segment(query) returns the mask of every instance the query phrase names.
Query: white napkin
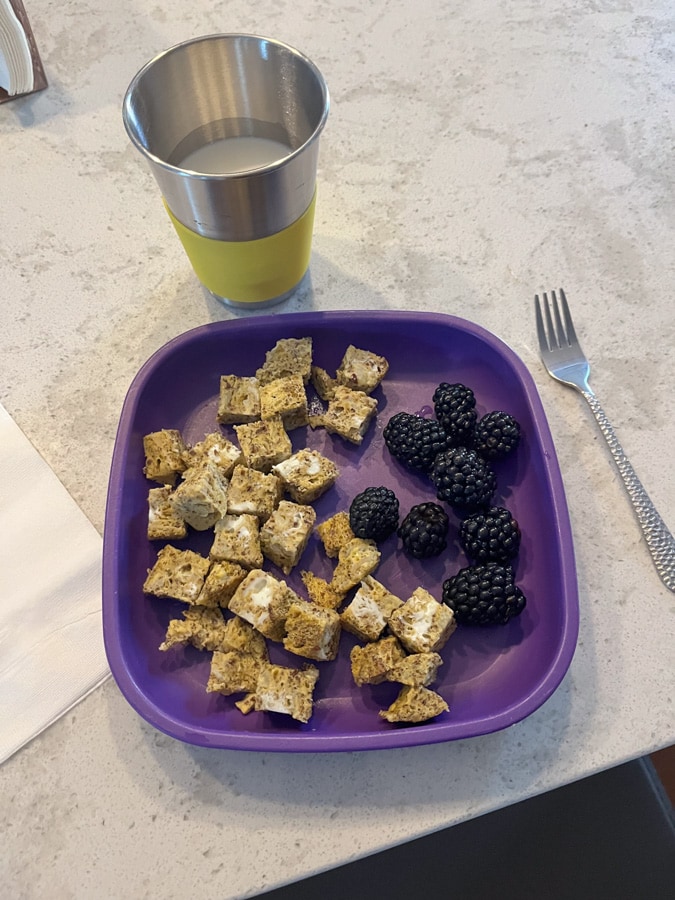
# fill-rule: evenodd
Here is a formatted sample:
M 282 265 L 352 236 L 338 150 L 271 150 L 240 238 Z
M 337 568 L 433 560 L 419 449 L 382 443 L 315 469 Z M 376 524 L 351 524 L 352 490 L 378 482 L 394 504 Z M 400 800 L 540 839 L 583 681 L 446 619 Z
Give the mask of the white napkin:
M 55 475 L 0 404 L 0 764 L 55 721 L 109 676 L 102 634 L 101 603 L 101 571 L 102 539 Z

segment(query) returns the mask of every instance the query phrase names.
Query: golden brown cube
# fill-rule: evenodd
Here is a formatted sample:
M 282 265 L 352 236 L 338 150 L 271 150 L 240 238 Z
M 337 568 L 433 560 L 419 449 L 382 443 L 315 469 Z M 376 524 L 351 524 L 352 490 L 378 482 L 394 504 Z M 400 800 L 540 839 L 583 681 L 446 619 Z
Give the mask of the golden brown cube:
M 308 601 L 300 600 L 292 603 L 285 623 L 286 633 L 283 642 L 284 648 L 290 652 L 317 661 L 328 661 L 337 658 L 341 628 L 339 615 L 333 610 L 320 607 Z
M 393 635 L 363 646 L 357 645 L 353 647 L 350 656 L 352 675 L 356 684 L 360 686 L 364 684 L 378 684 L 384 682 L 388 673 L 394 665 L 405 657 L 405 652 L 398 640 Z
M 406 602 L 392 613 L 389 619 L 389 627 L 392 633 L 397 636 L 405 648 L 411 653 L 436 652 L 442 648 L 456 628 L 456 624 L 452 610 L 445 604 L 439 602 L 423 588 L 417 588 Z
M 221 376 L 220 385 L 219 402 L 216 417 L 218 422 L 225 424 L 239 424 L 252 422 L 260 418 L 260 404 L 258 380 L 254 377 L 244 377 L 231 374 Z
M 317 451 L 303 448 L 272 468 L 272 472 L 280 478 L 284 489 L 294 502 L 305 504 L 313 503 L 335 483 L 339 474 L 337 466 L 330 460 Z
M 162 487 L 153 488 L 148 491 L 148 519 L 147 536 L 149 540 L 179 540 L 185 538 L 187 534 L 187 527 L 185 521 L 178 515 L 174 511 L 171 501 L 172 490 L 171 486 L 167 485 Z
M 167 544 L 159 552 L 155 563 L 148 573 L 143 585 L 143 592 L 159 597 L 176 599 L 191 604 L 195 603 L 203 587 L 211 562 L 192 550 L 179 550 Z
M 282 482 L 274 473 L 266 474 L 256 469 L 238 465 L 234 469 L 230 482 L 228 492 L 228 513 L 234 515 L 240 515 L 244 514 L 255 515 L 260 521 L 266 521 L 277 506 L 283 494 Z
M 306 425 L 308 421 L 308 405 L 303 380 L 299 373 L 276 379 L 260 387 L 261 419 L 268 419 L 280 416 L 284 427 L 288 431 Z
M 378 386 L 385 376 L 389 368 L 389 363 L 385 358 L 366 350 L 359 349 L 351 344 L 347 349 L 336 373 L 336 379 L 339 384 L 353 390 L 359 390 L 368 395 Z
M 226 561 L 235 563 L 247 569 L 259 568 L 263 563 L 263 557 L 260 544 L 259 529 L 259 522 L 256 516 L 244 514 L 239 516 L 233 515 L 225 515 L 216 523 L 214 531 L 214 539 L 209 554 L 210 558 L 217 561 Z
M 449 709 L 448 704 L 440 695 L 423 686 L 404 686 L 396 699 L 387 710 L 380 711 L 379 715 L 391 723 L 419 723 L 435 717 Z
M 183 456 L 187 448 L 179 431 L 174 429 L 165 429 L 150 433 L 144 436 L 143 441 L 145 459 L 144 474 L 150 480 L 170 485 L 174 485 L 179 474 L 185 470 L 186 466 Z
M 259 470 L 266 473 L 270 472 L 271 468 L 289 457 L 292 453 L 292 445 L 289 437 L 283 426 L 281 417 L 276 417 L 247 424 L 234 426 L 243 454 L 246 465 L 250 468 Z

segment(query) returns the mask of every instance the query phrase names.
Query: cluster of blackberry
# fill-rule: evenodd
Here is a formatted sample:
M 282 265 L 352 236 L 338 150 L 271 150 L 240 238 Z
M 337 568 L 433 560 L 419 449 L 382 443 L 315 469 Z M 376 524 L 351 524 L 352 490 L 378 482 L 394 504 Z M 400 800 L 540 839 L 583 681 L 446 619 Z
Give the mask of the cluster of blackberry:
M 448 504 L 460 518 L 459 541 L 471 564 L 443 583 L 443 600 L 452 608 L 459 623 L 487 625 L 506 622 L 521 613 L 525 605 L 525 597 L 515 583 L 512 563 L 519 551 L 521 535 L 519 525 L 508 510 L 492 504 L 498 481 L 491 464 L 505 458 L 517 448 L 521 433 L 520 424 L 509 414 L 498 409 L 479 417 L 473 391 L 465 385 L 442 382 L 433 393 L 434 420 L 400 411 L 390 418 L 382 434 L 391 454 L 407 468 L 428 476 L 435 488 L 437 499 Z M 422 503 L 412 508 L 399 527 L 393 524 L 388 534 L 396 530 L 408 554 L 419 559 L 439 555 L 446 546 L 449 524 L 448 516 L 438 503 Z

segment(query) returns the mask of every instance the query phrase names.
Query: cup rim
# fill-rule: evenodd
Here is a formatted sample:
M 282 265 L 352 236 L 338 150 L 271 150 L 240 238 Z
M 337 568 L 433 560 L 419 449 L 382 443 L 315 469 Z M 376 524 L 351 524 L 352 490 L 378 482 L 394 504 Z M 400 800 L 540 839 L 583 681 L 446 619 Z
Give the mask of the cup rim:
M 306 55 L 291 45 L 283 41 L 258 34 L 245 32 L 225 32 L 202 35 L 179 42 L 158 53 L 144 64 L 136 73 L 129 84 L 124 96 L 122 106 L 122 116 L 125 129 L 129 138 L 140 153 L 156 165 L 173 173 L 186 173 L 193 179 L 228 182 L 270 172 L 280 168 L 305 151 L 308 146 L 318 139 L 326 123 L 330 108 L 330 95 L 324 76 L 314 62 Z M 300 60 L 312 71 L 323 93 L 323 105 L 321 117 L 309 137 L 298 147 L 279 159 L 265 165 L 242 172 L 209 174 L 183 168 L 170 163 L 150 151 L 139 139 L 132 126 L 131 99 L 135 89 L 147 71 L 151 69 L 161 59 L 187 46 L 198 43 L 215 40 L 241 39 L 241 38 L 270 43 L 287 51 Z

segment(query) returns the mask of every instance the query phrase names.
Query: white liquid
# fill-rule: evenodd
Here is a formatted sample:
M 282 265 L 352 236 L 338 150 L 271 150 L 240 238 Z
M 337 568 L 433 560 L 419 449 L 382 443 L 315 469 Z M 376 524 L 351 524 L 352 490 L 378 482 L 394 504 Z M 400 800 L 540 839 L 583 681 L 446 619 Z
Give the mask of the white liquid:
M 272 163 L 286 156 L 291 152 L 288 146 L 275 140 L 251 136 L 236 137 L 219 139 L 196 149 L 181 161 L 180 167 L 203 174 L 228 174 L 249 171 Z

